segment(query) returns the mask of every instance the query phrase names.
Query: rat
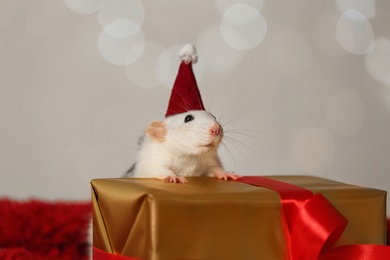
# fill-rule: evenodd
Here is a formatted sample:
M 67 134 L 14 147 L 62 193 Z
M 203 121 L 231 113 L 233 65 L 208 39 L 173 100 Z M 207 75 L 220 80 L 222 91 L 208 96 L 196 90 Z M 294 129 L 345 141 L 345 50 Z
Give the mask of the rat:
M 170 116 L 163 121 L 153 121 L 147 126 L 135 164 L 133 169 L 133 178 L 157 178 L 167 182 L 182 183 L 187 183 L 186 177 L 207 176 L 225 180 L 231 179 L 237 181 L 241 176 L 233 172 L 227 172 L 223 170 L 220 158 L 216 152 L 223 138 L 223 128 L 213 115 L 207 111 L 199 110 L 190 110 L 190 111 Z
M 231 179 L 237 181 L 241 176 L 233 172 L 227 172 L 223 170 L 221 162 L 217 154 L 217 150 L 223 138 L 223 129 L 221 125 L 211 113 L 205 110 L 197 84 L 192 68 L 192 64 L 197 62 L 198 58 L 194 44 L 188 44 L 183 47 L 179 53 L 181 61 L 178 74 L 175 80 L 164 121 L 154 121 L 149 124 L 146 129 L 143 137 L 140 141 L 140 148 L 136 162 L 126 173 L 136 178 L 158 178 L 167 182 L 182 183 L 187 183 L 186 177 L 206 176 L 215 177 L 225 180 Z

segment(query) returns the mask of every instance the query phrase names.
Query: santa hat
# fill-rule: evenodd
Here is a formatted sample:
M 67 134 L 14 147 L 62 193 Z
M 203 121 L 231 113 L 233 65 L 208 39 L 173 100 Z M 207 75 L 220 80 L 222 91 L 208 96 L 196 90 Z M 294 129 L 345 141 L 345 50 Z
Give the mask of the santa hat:
M 167 117 L 173 115 L 183 113 L 192 110 L 205 110 L 192 68 L 192 64 L 197 62 L 197 55 L 196 51 L 195 46 L 191 44 L 188 44 L 183 47 L 179 53 L 179 57 L 181 61 L 176 79 L 174 83 L 169 102 L 168 108 L 165 116 Z

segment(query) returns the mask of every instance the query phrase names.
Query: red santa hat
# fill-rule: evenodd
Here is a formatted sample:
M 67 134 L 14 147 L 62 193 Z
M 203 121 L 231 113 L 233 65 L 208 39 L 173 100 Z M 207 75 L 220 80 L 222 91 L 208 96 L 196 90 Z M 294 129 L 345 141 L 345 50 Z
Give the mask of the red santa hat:
M 197 55 L 196 51 L 195 46 L 191 44 L 188 44 L 183 47 L 179 53 L 179 57 L 181 60 L 178 73 L 172 89 L 171 96 L 169 102 L 168 108 L 165 116 L 167 117 L 173 115 L 183 113 L 192 110 L 205 110 L 192 68 L 192 64 L 197 62 Z

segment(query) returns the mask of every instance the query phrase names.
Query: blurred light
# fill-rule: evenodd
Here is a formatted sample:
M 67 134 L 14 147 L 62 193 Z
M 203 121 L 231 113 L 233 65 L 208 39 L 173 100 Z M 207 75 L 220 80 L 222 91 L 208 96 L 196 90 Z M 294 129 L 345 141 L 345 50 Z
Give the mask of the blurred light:
M 244 54 L 244 52 L 234 49 L 233 49 L 228 45 L 226 43 L 221 36 L 219 26 L 213 25 L 204 30 L 197 40 L 198 51 L 199 57 L 199 63 L 204 62 L 205 69 L 211 71 L 225 73 L 235 68 L 235 67 L 242 58 Z
M 336 32 L 336 37 L 340 45 L 347 51 L 351 53 L 358 54 L 365 54 L 372 51 L 374 38 L 374 34 L 370 23 L 365 16 L 364 16 L 358 11 L 351 9 L 349 9 L 342 14 L 337 23 Z
M 238 0 L 240 1 L 234 0 L 216 0 L 215 3 L 216 6 L 218 10 L 221 14 L 224 14 L 228 8 L 229 9 L 232 5 L 237 4 L 241 4 L 251 6 L 256 9 L 259 10 L 261 10 L 264 3 L 264 0 Z
M 296 138 L 293 149 L 293 157 L 297 165 L 303 170 L 307 173 L 314 174 L 323 173 L 333 160 L 335 152 L 335 142 L 332 133 L 328 130 L 318 127 L 313 127 L 305 130 Z
M 358 134 L 364 122 L 365 114 L 365 110 L 361 98 L 358 94 L 354 89 L 344 89 L 335 93 L 329 101 L 327 105 L 326 112 L 326 119 L 331 129 L 337 133 L 342 135 L 349 136 L 354 136 Z
M 144 19 L 144 8 L 142 2 L 138 0 L 126 1 L 128 0 L 107 0 L 103 7 L 99 10 L 98 15 L 98 19 L 99 23 L 105 32 L 110 35 L 116 37 L 124 38 L 135 34 L 139 31 L 143 23 Z
M 369 18 L 373 18 L 375 16 L 376 8 L 375 0 L 336 0 L 336 3 L 340 11 L 343 13 L 351 9 L 357 10 L 360 13 L 365 17 Z
M 100 53 L 106 61 L 119 66 L 128 65 L 133 63 L 137 61 L 141 56 L 143 52 L 144 48 L 144 37 L 142 31 L 138 31 L 135 35 L 125 38 L 120 38 L 114 37 L 102 31 L 99 37 L 98 42 L 98 48 Z
M 165 49 L 158 45 L 153 43 L 146 43 L 144 52 L 137 62 L 132 64 L 125 67 L 126 74 L 131 81 L 138 86 L 148 88 L 153 88 L 162 84 L 166 81 L 169 75 L 172 68 L 172 64 L 171 59 L 168 53 Z
M 314 30 L 313 34 L 315 43 L 319 49 L 327 54 L 336 56 L 341 55 L 346 53 L 337 41 L 335 33 L 335 29 L 340 16 L 337 12 L 331 11 L 326 11 L 319 16 L 314 26 Z
M 304 72 L 310 68 L 313 59 L 312 54 L 312 49 L 310 44 L 306 38 L 299 32 L 295 30 L 291 29 L 286 29 L 270 36 L 269 49 L 268 55 L 271 63 L 275 69 L 281 73 L 288 75 L 296 75 Z
M 65 3 L 72 11 L 83 14 L 89 14 L 93 13 L 97 11 L 105 4 L 106 0 L 64 0 Z
M 369 73 L 374 79 L 378 81 L 386 84 L 390 84 L 390 40 L 385 37 L 380 37 L 375 41 L 374 48 L 372 52 L 366 55 L 365 61 L 365 65 Z
M 262 14 L 254 8 L 250 6 L 241 4 L 237 4 L 230 7 L 224 14 L 222 18 L 220 31 L 223 38 L 231 47 L 241 50 L 246 50 L 251 49 L 259 45 L 263 40 L 266 34 L 267 30 L 267 22 Z
M 135 34 L 139 29 L 139 26 L 135 23 L 130 20 L 126 19 L 118 19 L 107 25 L 104 29 L 104 31 L 114 37 L 122 38 L 126 38 L 131 36 Z

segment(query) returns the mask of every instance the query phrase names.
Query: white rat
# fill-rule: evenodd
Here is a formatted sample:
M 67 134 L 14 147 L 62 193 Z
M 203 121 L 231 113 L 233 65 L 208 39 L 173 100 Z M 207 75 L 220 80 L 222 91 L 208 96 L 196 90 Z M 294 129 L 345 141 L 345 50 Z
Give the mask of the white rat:
M 222 167 L 221 162 L 217 154 L 217 150 L 223 137 L 223 129 L 212 114 L 203 110 L 193 110 L 186 112 L 169 116 L 163 121 L 154 121 L 147 126 L 135 166 L 133 177 L 138 178 L 157 178 L 168 182 L 183 183 L 187 182 L 186 177 L 204 176 L 215 177 L 226 180 L 231 179 L 235 180 L 240 178 L 240 175 L 233 173 L 225 172 Z
M 140 150 L 135 165 L 125 174 L 132 173 L 132 177 L 158 178 L 168 182 L 187 183 L 186 177 L 205 176 L 215 177 L 226 180 L 231 179 L 235 180 L 241 177 L 237 174 L 225 172 L 222 168 L 220 159 L 217 154 L 217 150 L 223 137 L 223 130 L 221 126 L 213 115 L 205 110 L 192 68 L 192 64 L 197 62 L 197 53 L 194 45 L 188 44 L 183 47 L 179 53 L 181 61 L 178 74 L 175 81 L 172 91 L 164 121 L 155 121 L 149 124 L 145 131 L 145 135 L 142 141 Z

